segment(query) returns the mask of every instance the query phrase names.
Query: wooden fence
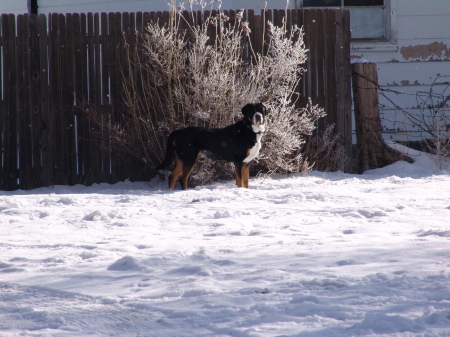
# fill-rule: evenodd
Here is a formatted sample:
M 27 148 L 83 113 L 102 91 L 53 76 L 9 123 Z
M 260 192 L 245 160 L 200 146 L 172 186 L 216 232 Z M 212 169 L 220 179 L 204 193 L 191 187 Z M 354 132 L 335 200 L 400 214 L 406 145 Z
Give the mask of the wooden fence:
M 169 18 L 169 12 L 137 13 L 107 13 L 32 15 L 1 15 L 0 54 L 1 79 L 0 84 L 0 190 L 30 189 L 45 186 L 102 183 L 114 183 L 125 179 L 141 180 L 146 178 L 144 166 L 132 158 L 116 159 L 116 155 L 97 142 L 92 141 L 97 127 L 79 106 L 79 102 L 84 102 L 84 108 L 94 107 L 104 112 L 106 116 L 119 116 L 124 106 L 121 91 L 121 69 L 125 69 L 124 47 L 126 42 L 133 44 L 135 32 L 143 32 L 150 21 L 158 20 L 163 25 Z M 252 31 L 250 38 L 255 50 L 263 52 L 268 38 L 266 23 L 268 19 L 279 26 L 286 15 L 288 26 L 296 24 L 305 28 L 305 42 L 310 54 L 306 66 L 307 72 L 302 81 L 300 90 L 305 98 L 311 97 L 314 102 L 324 107 L 328 115 L 320 123 L 321 127 L 332 123 L 336 124 L 336 131 L 342 135 L 347 151 L 351 154 L 351 109 L 349 12 L 345 10 L 317 9 L 300 10 L 266 10 L 257 15 L 251 10 L 244 11 L 244 17 Z M 228 16 L 234 17 L 235 11 L 225 11 Z

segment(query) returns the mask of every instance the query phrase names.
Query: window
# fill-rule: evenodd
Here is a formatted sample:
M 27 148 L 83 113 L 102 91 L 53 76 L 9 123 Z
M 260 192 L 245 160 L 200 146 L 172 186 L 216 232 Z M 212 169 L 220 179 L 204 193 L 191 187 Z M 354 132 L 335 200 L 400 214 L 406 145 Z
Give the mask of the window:
M 296 0 L 294 3 L 296 8 L 340 7 L 348 9 L 350 12 L 350 25 L 352 37 L 352 40 L 386 40 L 390 39 L 390 23 L 390 19 L 388 6 L 389 0 Z

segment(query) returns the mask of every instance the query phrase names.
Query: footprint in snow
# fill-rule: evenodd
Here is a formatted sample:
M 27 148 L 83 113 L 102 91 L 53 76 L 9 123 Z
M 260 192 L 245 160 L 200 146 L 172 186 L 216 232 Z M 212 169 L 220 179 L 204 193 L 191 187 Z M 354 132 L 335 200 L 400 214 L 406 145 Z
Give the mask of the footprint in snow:
M 184 298 L 196 297 L 210 295 L 215 294 L 216 292 L 211 290 L 205 289 L 194 289 L 192 290 L 184 291 L 183 295 L 181 296 Z
M 450 237 L 450 230 L 446 231 L 432 231 L 430 230 L 426 232 L 422 232 L 417 235 L 420 237 L 431 236 L 446 237 Z
M 83 219 L 83 220 L 88 221 L 95 221 L 102 220 L 104 218 L 103 214 L 99 211 L 98 210 L 86 215 Z
M 191 275 L 206 276 L 210 276 L 214 273 L 202 267 L 198 266 L 190 266 L 188 267 L 183 267 L 172 270 L 167 273 L 171 274 L 186 275 L 184 276 Z
M 91 252 L 84 252 L 80 254 L 80 256 L 82 260 L 86 260 L 97 257 L 98 255 Z
M 111 224 L 110 225 L 110 226 L 117 227 L 126 227 L 129 225 L 123 222 L 115 222 Z
M 290 302 L 291 304 L 295 304 L 307 302 L 318 304 L 320 302 L 318 297 L 310 295 L 306 295 L 304 296 L 294 297 Z
M 215 219 L 226 218 L 231 217 L 230 213 L 227 211 L 216 211 L 215 215 L 214 213 L 214 217 Z
M 230 260 L 224 259 L 226 260 L 216 260 L 212 261 L 212 263 L 223 267 L 226 266 L 230 266 L 235 265 L 235 262 L 234 262 Z
M 355 231 L 351 229 L 346 229 L 348 230 L 344 230 L 343 233 L 344 234 L 348 235 L 351 234 L 355 234 Z
M 352 259 L 348 259 L 344 260 L 341 260 L 337 262 L 337 265 L 340 266 L 357 265 L 365 264 L 363 263 Z
M 80 247 L 84 249 L 91 250 L 93 250 L 97 248 L 97 246 L 93 245 L 81 245 Z
M 387 216 L 388 215 L 384 212 L 380 210 L 373 211 L 369 210 L 358 210 L 359 213 L 363 216 L 367 218 L 370 218 L 383 216 Z
M 134 201 L 136 199 L 134 199 L 129 196 L 126 196 L 122 197 L 118 200 L 115 202 L 120 203 L 129 203 Z
M 66 205 L 70 205 L 75 204 L 75 201 L 71 198 L 67 197 L 63 197 L 61 198 L 56 202 L 59 203 Z
M 154 247 L 152 246 L 151 246 L 143 244 L 137 244 L 136 247 L 138 249 L 149 249 Z
M 0 261 L 0 273 L 9 273 L 22 272 L 26 270 L 22 268 L 20 268 L 15 267 L 11 264 Z
M 142 267 L 135 258 L 128 256 L 124 256 L 126 257 L 121 258 L 108 267 L 107 270 L 112 271 L 126 271 L 140 269 Z
M 0 269 L 0 273 L 12 273 L 23 272 L 26 270 L 23 268 L 12 267 L 8 268 Z
M 7 268 L 12 266 L 13 265 L 0 261 L 0 269 L 2 269 Z

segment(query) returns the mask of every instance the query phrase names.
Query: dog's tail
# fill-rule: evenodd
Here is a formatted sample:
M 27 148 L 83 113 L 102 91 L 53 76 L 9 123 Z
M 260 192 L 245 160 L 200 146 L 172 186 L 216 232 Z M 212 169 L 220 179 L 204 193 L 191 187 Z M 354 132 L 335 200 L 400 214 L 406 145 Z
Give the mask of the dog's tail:
M 167 144 L 165 157 L 162 163 L 155 168 L 156 170 L 160 170 L 164 169 L 170 165 L 172 163 L 174 154 L 175 154 L 175 146 L 174 142 L 176 134 L 176 131 L 174 131 L 169 135 L 168 139 Z

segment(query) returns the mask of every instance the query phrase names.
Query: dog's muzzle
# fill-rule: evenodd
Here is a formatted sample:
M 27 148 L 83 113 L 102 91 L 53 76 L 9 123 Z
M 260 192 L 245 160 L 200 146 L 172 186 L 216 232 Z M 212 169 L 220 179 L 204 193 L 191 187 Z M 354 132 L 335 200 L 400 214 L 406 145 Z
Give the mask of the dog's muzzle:
M 261 134 L 265 132 L 264 116 L 260 113 L 256 113 L 253 117 L 253 119 L 252 128 L 255 134 Z
M 263 124 L 264 124 L 264 118 L 262 114 L 258 113 L 257 112 L 254 116 L 254 124 L 258 125 Z

